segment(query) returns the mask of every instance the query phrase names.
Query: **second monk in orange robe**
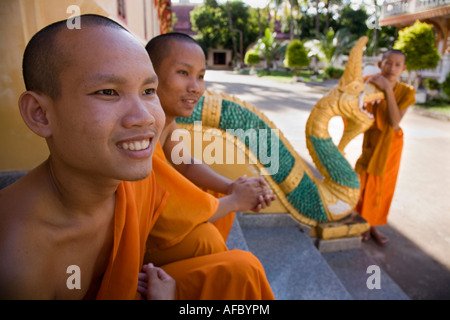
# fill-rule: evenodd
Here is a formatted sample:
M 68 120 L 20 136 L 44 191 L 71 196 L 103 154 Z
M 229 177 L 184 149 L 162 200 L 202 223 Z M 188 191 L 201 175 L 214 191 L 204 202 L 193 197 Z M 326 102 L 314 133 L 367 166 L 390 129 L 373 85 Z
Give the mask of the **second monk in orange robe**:
M 361 196 L 356 209 L 371 225 L 370 231 L 363 236 L 363 240 L 368 240 L 371 235 L 378 244 L 384 245 L 388 239 L 378 231 L 374 226 L 386 224 L 388 215 L 396 184 L 403 145 L 403 132 L 399 125 L 400 121 L 405 113 L 407 108 L 415 102 L 415 91 L 413 87 L 397 81 L 401 74 L 405 69 L 405 56 L 400 50 L 390 50 L 385 53 L 379 64 L 382 73 L 368 79 L 385 92 L 385 100 L 374 106 L 372 111 L 375 118 L 375 122 L 364 135 L 362 154 L 356 163 L 355 170 L 360 174 L 361 186 Z

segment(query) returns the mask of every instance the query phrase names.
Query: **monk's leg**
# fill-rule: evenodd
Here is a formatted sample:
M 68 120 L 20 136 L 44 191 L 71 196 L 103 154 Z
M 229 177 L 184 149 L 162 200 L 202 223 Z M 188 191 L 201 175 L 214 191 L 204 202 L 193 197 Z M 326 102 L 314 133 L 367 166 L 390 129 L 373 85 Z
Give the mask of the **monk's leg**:
M 151 252 L 147 252 L 144 259 L 145 264 L 150 262 L 157 266 L 165 265 L 176 261 L 190 258 L 204 255 L 226 251 L 228 250 L 221 234 L 213 224 L 206 222 L 200 224 L 184 237 L 182 241 L 170 247 L 163 249 L 158 249 Z
M 377 244 L 384 246 L 388 241 L 387 237 L 380 232 L 376 227 L 377 226 L 387 224 L 388 217 L 395 190 L 400 164 L 403 145 L 403 131 L 400 129 L 394 133 L 387 160 L 386 169 L 385 174 L 381 181 L 381 189 L 379 193 L 378 210 L 377 218 L 372 221 L 370 231 L 371 236 Z
M 272 300 L 274 297 L 263 268 L 260 262 L 252 253 L 235 249 L 229 251 L 193 258 L 175 262 L 161 267 L 175 279 L 177 284 L 177 299 L 182 300 Z
M 370 234 L 377 244 L 384 246 L 388 241 L 387 237 L 382 234 L 375 226 L 374 226 L 370 228 Z
M 225 241 L 227 241 L 229 233 L 231 229 L 235 216 L 235 212 L 233 212 L 228 214 L 224 217 L 218 220 L 213 223 L 216 228 L 218 229 L 224 240 Z

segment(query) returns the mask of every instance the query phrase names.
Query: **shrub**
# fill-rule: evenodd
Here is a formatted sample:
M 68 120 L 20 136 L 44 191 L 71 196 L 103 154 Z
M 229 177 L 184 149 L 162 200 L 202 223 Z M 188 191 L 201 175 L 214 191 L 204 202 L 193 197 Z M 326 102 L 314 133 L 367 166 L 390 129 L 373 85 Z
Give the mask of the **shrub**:
M 343 74 L 344 73 L 344 69 L 342 68 L 336 68 L 332 66 L 328 66 L 330 67 L 326 67 L 324 71 L 324 74 L 326 78 L 336 79 L 340 78 Z
M 261 58 L 260 57 L 254 50 L 250 50 L 246 52 L 244 60 L 245 63 L 251 65 L 257 64 L 259 63 Z
M 427 78 L 425 79 L 426 87 L 427 89 L 432 90 L 440 90 L 441 86 L 437 79 L 431 78 Z
M 309 65 L 310 61 L 308 57 L 307 53 L 303 44 L 300 40 L 296 39 L 289 43 L 287 48 L 285 60 L 283 62 L 285 66 L 289 67 L 294 68 L 294 75 L 297 75 L 298 69 Z
M 442 88 L 445 95 L 450 99 L 450 72 L 449 72 L 446 77 L 445 81 L 442 84 Z
M 406 65 L 408 70 L 412 70 L 431 69 L 436 68 L 440 59 L 440 55 L 435 47 L 435 34 L 433 30 L 433 26 L 429 24 L 416 21 L 413 26 L 407 27 L 399 31 L 399 36 L 394 46 L 394 49 L 400 49 L 406 56 Z

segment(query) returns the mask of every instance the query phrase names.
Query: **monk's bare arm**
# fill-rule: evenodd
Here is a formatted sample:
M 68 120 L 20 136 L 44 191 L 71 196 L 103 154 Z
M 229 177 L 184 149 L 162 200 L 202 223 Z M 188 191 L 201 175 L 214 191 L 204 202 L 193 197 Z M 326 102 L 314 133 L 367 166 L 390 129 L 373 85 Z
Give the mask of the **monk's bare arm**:
M 178 135 L 174 135 L 172 140 L 172 135 L 178 127 L 175 122 L 165 127 L 161 139 L 161 143 L 166 157 L 173 166 L 178 171 L 189 180 L 200 187 L 227 195 L 219 199 L 219 206 L 216 212 L 208 221 L 215 222 L 230 212 L 251 210 L 257 212 L 269 206 L 276 198 L 264 179 L 260 177 L 240 178 L 234 181 L 217 173 L 207 165 L 203 163 L 195 163 L 196 159 L 193 158 L 182 140 L 178 139 Z
M 217 173 L 206 164 L 197 159 L 194 159 L 182 139 L 178 139 L 177 135 L 172 135 L 177 128 L 176 123 L 172 123 L 164 129 L 166 138 L 161 143 L 166 157 L 176 170 L 196 185 L 200 187 L 215 191 L 224 194 L 228 194 L 231 192 L 231 188 L 233 181 Z

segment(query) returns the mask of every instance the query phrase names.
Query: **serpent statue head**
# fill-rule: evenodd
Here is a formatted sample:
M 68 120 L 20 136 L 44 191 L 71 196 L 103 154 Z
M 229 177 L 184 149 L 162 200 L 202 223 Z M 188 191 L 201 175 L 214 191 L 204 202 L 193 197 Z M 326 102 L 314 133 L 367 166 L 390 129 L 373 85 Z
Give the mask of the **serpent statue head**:
M 362 61 L 363 51 L 368 40 L 368 37 L 361 37 L 351 51 L 345 70 L 338 84 L 334 90 L 339 92 L 330 93 L 340 95 L 339 100 L 337 114 L 344 119 L 346 124 L 344 132 L 338 147 L 342 151 L 349 142 L 359 134 L 366 131 L 374 122 L 373 116 L 367 108 L 367 105 L 377 103 L 384 98 L 384 94 L 371 83 L 367 82 L 363 83 L 362 70 Z M 357 105 L 354 101 L 358 101 Z

